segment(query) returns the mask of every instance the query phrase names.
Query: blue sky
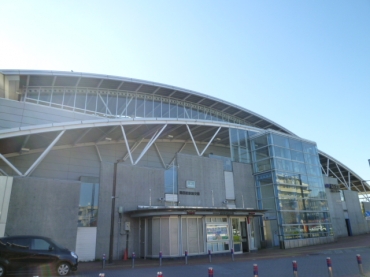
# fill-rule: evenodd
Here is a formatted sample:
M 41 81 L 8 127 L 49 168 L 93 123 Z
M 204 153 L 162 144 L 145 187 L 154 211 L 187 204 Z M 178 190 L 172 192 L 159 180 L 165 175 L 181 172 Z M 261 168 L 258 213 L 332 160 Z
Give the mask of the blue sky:
M 370 85 L 370 0 L 341 1 L 297 0 L 262 1 L 179 0 L 83 1 L 21 1 L 2 1 L 0 23 L 1 28 L 0 59 L 0 69 L 30 69 L 74 71 L 131 77 L 181 87 L 217 97 L 246 108 L 272 120 L 304 138 L 317 142 L 318 148 L 342 162 L 365 179 L 370 180 L 370 169 L 367 161 L 370 157 L 370 126 L 369 121 Z

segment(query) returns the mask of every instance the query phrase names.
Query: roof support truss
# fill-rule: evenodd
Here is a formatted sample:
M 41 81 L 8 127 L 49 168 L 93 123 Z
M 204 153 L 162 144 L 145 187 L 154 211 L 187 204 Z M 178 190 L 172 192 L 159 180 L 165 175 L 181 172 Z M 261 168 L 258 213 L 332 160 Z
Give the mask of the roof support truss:
M 144 139 L 144 137 L 134 143 L 131 149 L 131 155 L 134 152 Z M 127 153 L 123 156 L 122 161 L 126 161 L 129 156 L 130 156 L 129 153 L 130 150 L 127 150 Z
M 205 147 L 201 153 L 199 153 L 199 151 L 194 139 L 194 138 L 188 125 L 186 125 L 187 128 L 191 138 L 196 151 L 198 155 L 198 156 L 202 156 L 209 146 L 210 144 L 216 136 L 220 130 L 222 128 L 220 127 L 219 127 L 211 139 Z
M 58 134 L 58 135 L 52 142 L 44 151 L 38 158 L 34 163 L 26 172 L 24 175 L 25 176 L 29 176 L 36 168 L 39 164 L 46 156 L 57 142 L 58 142 L 61 137 L 65 132 L 65 129 Z
M 0 157 L 9 167 L 13 169 L 13 171 L 15 171 L 19 176 L 23 176 L 23 174 L 11 163 L 0 153 Z
M 98 95 L 100 99 L 104 105 L 106 109 L 105 115 L 106 114 L 110 113 L 109 114 L 109 115 L 113 115 L 112 114 L 109 108 L 108 107 L 107 103 L 105 101 L 102 97 L 100 93 L 98 93 Z
M 151 146 L 156 140 L 167 126 L 167 124 L 165 124 L 160 130 L 158 129 L 154 134 L 140 154 L 136 161 L 133 160 L 132 153 L 129 146 L 125 131 L 123 125 L 121 125 L 121 127 L 123 135 L 128 152 L 130 159 L 132 165 L 136 165 L 145 154 Z
M 0 158 L 10 167 L 20 176 L 29 176 L 36 168 L 40 163 L 46 156 L 58 141 L 65 132 L 63 129 L 51 143 L 36 160 L 24 174 L 23 174 L 12 164 L 1 154 L 0 153 Z

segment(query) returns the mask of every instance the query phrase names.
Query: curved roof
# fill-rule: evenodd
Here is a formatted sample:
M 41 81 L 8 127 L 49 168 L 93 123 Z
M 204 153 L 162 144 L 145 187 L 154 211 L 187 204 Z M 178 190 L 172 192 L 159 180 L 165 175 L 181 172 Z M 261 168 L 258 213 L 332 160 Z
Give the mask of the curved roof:
M 13 76 L 15 75 L 19 76 L 19 88 L 22 89 L 29 87 L 60 87 L 83 88 L 103 89 L 117 91 L 127 91 L 162 96 L 169 97 L 173 99 L 184 101 L 214 109 L 238 118 L 244 121 L 248 125 L 263 129 L 271 129 L 292 135 L 293 133 L 275 122 L 247 109 L 217 98 L 193 91 L 173 86 L 152 82 L 137 79 L 106 75 L 95 74 L 76 72 L 50 71 L 30 70 L 0 70 L 1 74 Z
M 55 146 L 60 147 L 77 144 L 81 142 L 88 143 L 97 143 L 102 140 L 107 133 L 118 140 L 122 133 L 117 128 L 120 124 L 131 125 L 128 127 L 129 139 L 148 136 L 159 128 L 159 124 L 170 124 L 171 135 L 175 134 L 174 139 L 181 141 L 189 139 L 185 125 L 191 125 L 191 131 L 199 142 L 208 142 L 217 128 L 223 128 L 218 134 L 218 144 L 225 146 L 229 144 L 227 128 L 264 129 L 269 129 L 297 137 L 294 133 L 269 119 L 242 107 L 217 98 L 193 91 L 177 87 L 142 80 L 106 75 L 73 72 L 26 70 L 0 70 L 0 73 L 17 82 L 20 91 L 30 88 L 40 88 L 44 87 L 77 89 L 82 88 L 88 88 L 107 91 L 126 92 L 164 97 L 210 108 L 240 119 L 244 124 L 240 125 L 236 124 L 203 120 L 183 119 L 177 121 L 162 119 L 157 120 L 133 119 L 129 122 L 121 119 L 113 120 L 104 119 L 98 120 L 89 127 L 83 126 L 89 123 L 80 121 L 36 126 L 30 126 L 13 129 L 0 130 L 0 139 L 4 142 L 0 144 L 0 153 L 9 156 L 17 155 L 24 144 L 23 136 L 29 144 L 33 141 L 39 150 L 45 149 L 50 142 L 45 141 L 44 146 L 38 138 L 40 133 L 45 133 L 44 138 L 49 137 L 51 141 L 57 129 L 74 130 L 73 135 L 68 135 L 69 141 L 62 140 Z M 322 171 L 325 175 L 336 178 L 342 187 L 360 192 L 370 191 L 370 188 L 364 180 L 346 166 L 324 152 L 319 151 L 319 155 Z M 88 128 L 90 141 L 86 141 L 86 132 L 83 128 Z M 161 139 L 165 139 L 168 131 L 161 134 Z M 154 126 L 148 130 L 148 124 Z M 65 123 L 69 127 L 62 127 Z M 16 136 L 19 140 L 12 140 Z

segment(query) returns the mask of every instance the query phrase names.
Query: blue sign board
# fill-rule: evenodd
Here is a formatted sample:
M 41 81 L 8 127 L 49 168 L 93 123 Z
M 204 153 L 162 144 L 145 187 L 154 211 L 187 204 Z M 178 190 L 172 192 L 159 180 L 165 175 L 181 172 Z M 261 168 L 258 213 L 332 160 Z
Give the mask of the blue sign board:
M 365 216 L 366 220 L 370 220 L 370 211 L 365 211 Z

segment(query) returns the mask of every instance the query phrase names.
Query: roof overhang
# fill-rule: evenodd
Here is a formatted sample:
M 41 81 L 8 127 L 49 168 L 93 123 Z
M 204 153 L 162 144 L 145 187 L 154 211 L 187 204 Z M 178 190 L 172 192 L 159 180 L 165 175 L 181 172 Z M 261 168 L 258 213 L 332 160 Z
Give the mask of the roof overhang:
M 250 208 L 238 208 L 216 207 L 200 207 L 178 206 L 138 206 L 136 210 L 131 210 L 124 213 L 134 218 L 143 217 L 168 216 L 175 215 L 187 215 L 210 216 L 241 216 L 245 217 L 249 216 L 254 217 L 259 217 L 264 215 L 267 210 L 262 210 Z
M 45 70 L 14 70 L 0 69 L 0 74 L 4 75 L 8 78 L 17 78 L 17 83 L 19 87 L 17 90 L 19 94 L 23 90 L 31 87 L 38 88 L 44 87 L 77 89 L 80 88 L 89 88 L 102 90 L 119 91 L 129 91 L 135 93 L 144 93 L 150 95 L 169 97 L 173 99 L 184 101 L 209 108 L 215 109 L 236 117 L 244 121 L 248 125 L 263 129 L 271 129 L 293 135 L 295 134 L 275 122 L 252 111 L 226 101 L 204 94 L 194 91 L 174 86 L 143 80 L 117 76 L 76 72 L 55 71 Z

